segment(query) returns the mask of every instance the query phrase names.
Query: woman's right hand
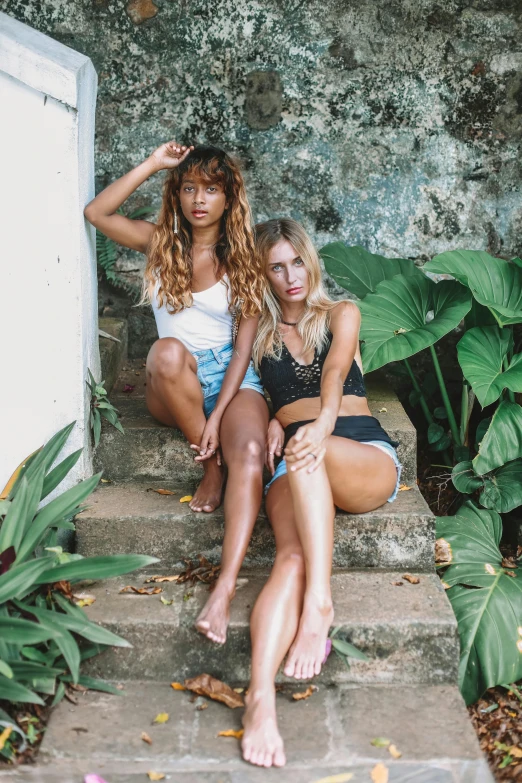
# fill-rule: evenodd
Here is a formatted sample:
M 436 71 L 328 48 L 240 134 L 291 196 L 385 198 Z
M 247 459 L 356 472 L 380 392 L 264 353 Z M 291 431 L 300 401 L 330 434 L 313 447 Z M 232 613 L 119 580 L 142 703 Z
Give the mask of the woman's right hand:
M 194 149 L 194 145 L 188 146 L 182 145 L 175 141 L 170 141 L 163 144 L 154 151 L 150 156 L 151 161 L 153 161 L 155 166 L 158 170 L 165 169 L 172 169 L 177 167 L 188 155 Z
M 265 461 L 266 467 L 270 470 L 272 477 L 275 472 L 274 459 L 274 455 L 281 456 L 284 442 L 284 429 L 280 423 L 275 417 L 270 422 L 268 428 L 266 440 L 266 450 Z

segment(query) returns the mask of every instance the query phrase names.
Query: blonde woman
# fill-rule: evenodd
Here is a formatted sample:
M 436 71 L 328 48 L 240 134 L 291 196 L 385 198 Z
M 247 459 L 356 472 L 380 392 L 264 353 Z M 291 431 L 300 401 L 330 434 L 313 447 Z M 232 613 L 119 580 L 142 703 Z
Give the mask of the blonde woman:
M 224 503 L 226 536 L 223 544 L 221 576 L 195 626 L 214 642 L 225 643 L 230 603 L 235 591 L 236 580 L 262 499 L 262 475 L 268 412 L 261 385 L 251 363 L 251 353 L 262 303 L 264 281 L 255 252 L 251 216 L 243 179 L 237 163 L 221 149 L 202 146 L 188 147 L 173 141 L 163 144 L 135 168 L 107 187 L 85 209 L 85 217 L 108 237 L 147 256 L 143 299 L 152 304 L 159 336 L 147 356 L 146 403 L 151 414 L 163 424 L 181 429 L 204 468 L 204 476 L 189 505 L 193 511 L 211 512 L 220 504 L 224 477 L 218 447 L 229 470 Z M 130 220 L 116 211 L 137 188 L 154 173 L 166 170 L 161 210 L 157 224 L 143 220 Z M 233 347 L 232 331 L 240 320 Z
M 324 660 L 327 636 L 334 616 L 330 587 L 335 506 L 352 513 L 366 512 L 396 498 L 401 468 L 392 441 L 369 411 L 362 373 L 358 339 L 360 315 L 355 303 L 331 301 L 323 289 L 318 255 L 304 229 L 292 219 L 270 220 L 257 227 L 256 247 L 269 285 L 254 347 L 254 363 L 259 368 L 263 384 L 271 396 L 275 416 L 268 429 L 266 462 L 273 476 L 267 487 L 266 507 L 276 538 L 276 555 L 273 570 L 254 607 L 251 618 L 252 672 L 244 718 L 243 757 L 254 764 L 267 767 L 285 765 L 283 742 L 277 728 L 274 677 L 286 653 L 285 675 L 303 680 L 319 674 Z M 284 457 L 275 469 L 274 458 L 284 451 Z

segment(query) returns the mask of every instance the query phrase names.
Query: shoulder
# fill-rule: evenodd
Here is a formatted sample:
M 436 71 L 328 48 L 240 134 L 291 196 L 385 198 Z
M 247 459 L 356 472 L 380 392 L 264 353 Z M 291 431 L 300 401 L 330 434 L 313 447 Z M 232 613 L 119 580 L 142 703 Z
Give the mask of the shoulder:
M 352 328 L 358 329 L 360 324 L 361 317 L 359 308 L 354 301 L 344 300 L 337 303 L 332 309 L 330 316 L 330 331 L 334 334 L 338 331 L 343 331 Z

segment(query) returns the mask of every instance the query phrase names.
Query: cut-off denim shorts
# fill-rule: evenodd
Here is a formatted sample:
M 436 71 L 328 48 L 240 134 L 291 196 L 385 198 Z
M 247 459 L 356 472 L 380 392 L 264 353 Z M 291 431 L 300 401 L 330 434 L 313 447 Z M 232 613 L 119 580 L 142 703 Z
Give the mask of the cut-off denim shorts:
M 204 411 L 206 418 L 210 416 L 216 404 L 219 393 L 221 389 L 225 373 L 233 354 L 233 345 L 230 343 L 223 346 L 193 352 L 197 365 L 197 375 L 202 388 L 204 399 Z M 254 370 L 253 361 L 247 367 L 244 379 L 239 389 L 252 389 L 263 395 L 263 389 L 259 377 Z
M 393 459 L 397 472 L 397 479 L 396 484 L 391 496 L 388 498 L 388 502 L 392 502 L 396 499 L 399 488 L 402 466 L 398 458 L 395 448 L 390 444 L 384 441 L 374 440 L 376 441 L 364 441 L 364 445 L 372 445 L 389 455 Z M 283 458 L 279 463 L 271 480 L 265 487 L 265 495 L 275 480 L 282 476 L 287 474 L 286 460 Z

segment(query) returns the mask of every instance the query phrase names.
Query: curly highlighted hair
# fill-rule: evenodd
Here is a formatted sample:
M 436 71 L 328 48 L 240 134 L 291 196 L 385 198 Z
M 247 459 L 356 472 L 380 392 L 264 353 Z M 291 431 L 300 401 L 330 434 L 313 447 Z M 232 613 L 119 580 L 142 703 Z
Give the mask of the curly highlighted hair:
M 191 254 L 192 240 L 192 228 L 181 211 L 179 194 L 184 175 L 191 174 L 223 188 L 228 206 L 221 220 L 220 234 L 213 249 L 215 261 L 219 269 L 227 274 L 231 290 L 231 310 L 246 317 L 257 316 L 261 312 L 265 282 L 255 248 L 250 207 L 247 198 L 243 177 L 237 163 L 226 153 L 217 147 L 197 145 L 178 167 L 168 171 L 164 184 L 162 204 L 158 221 L 150 242 L 143 285 L 142 302 L 150 302 L 157 289 L 158 304 L 165 305 L 170 313 L 176 313 L 192 305 L 191 283 L 193 270 Z M 174 216 L 177 212 L 178 234 L 174 234 Z

